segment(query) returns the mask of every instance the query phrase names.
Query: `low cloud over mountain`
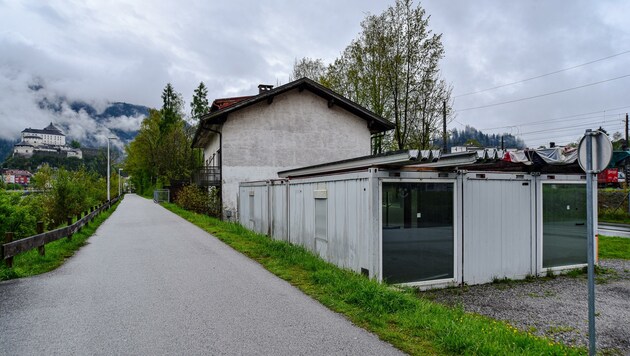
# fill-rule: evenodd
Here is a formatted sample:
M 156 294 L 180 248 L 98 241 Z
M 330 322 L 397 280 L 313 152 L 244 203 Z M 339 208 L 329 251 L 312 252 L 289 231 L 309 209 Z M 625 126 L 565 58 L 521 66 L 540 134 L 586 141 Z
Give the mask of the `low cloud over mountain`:
M 64 131 L 68 140 L 77 140 L 85 146 L 97 147 L 106 145 L 108 137 L 114 136 L 120 138 L 112 143 L 120 147 L 134 138 L 142 121 L 148 114 L 148 107 L 119 102 L 111 103 L 96 100 L 88 102 L 71 98 L 47 88 L 42 79 L 27 77 L 24 73 L 7 71 L 0 68 L 0 92 L 6 93 L 0 98 L 0 140 L 15 142 L 20 139 L 20 132 L 26 128 L 43 128 L 51 122 Z

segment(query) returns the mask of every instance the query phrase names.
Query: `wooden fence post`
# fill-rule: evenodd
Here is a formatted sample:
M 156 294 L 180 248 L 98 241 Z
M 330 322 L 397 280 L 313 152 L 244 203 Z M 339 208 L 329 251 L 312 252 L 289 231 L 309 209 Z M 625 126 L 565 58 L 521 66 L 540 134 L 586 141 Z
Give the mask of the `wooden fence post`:
M 79 213 L 77 215 L 77 223 L 79 223 L 82 217 L 82 215 L 83 214 Z M 78 232 L 83 228 L 79 225 L 77 231 Z
M 44 231 L 44 225 L 42 221 L 38 221 L 37 223 L 36 230 L 37 234 L 42 234 Z M 38 246 L 38 251 L 40 256 L 44 256 L 45 254 L 45 244 L 40 245 L 42 246 Z
M 6 232 L 5 237 L 5 243 L 9 243 L 13 241 L 14 234 L 12 233 L 14 232 Z M 13 257 L 8 257 L 10 258 L 6 258 L 5 260 L 7 267 L 12 268 L 13 264 Z
M 67 224 L 69 229 L 70 229 L 70 228 L 72 224 L 73 218 L 69 216 L 68 218 L 67 216 Z M 68 233 L 67 239 L 70 240 L 72 239 L 72 232 L 69 230 L 69 235 Z

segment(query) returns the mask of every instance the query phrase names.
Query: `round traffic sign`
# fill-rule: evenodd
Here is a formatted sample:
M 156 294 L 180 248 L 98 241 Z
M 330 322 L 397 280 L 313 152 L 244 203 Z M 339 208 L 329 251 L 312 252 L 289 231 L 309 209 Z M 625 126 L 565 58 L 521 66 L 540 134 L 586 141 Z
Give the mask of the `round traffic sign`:
M 604 170 L 611 161 L 613 149 L 612 144 L 608 136 L 604 133 L 597 130 L 586 134 L 580 141 L 578 148 L 578 161 L 581 168 L 586 172 L 587 160 L 588 159 L 586 149 L 586 140 L 590 139 L 592 143 L 592 165 L 591 165 L 593 173 L 598 173 Z

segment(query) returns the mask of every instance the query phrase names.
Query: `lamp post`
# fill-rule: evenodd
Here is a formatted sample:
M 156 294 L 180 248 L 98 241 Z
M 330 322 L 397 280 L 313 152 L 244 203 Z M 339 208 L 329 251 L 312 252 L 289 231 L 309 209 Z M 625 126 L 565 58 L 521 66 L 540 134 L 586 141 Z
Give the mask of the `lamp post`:
M 121 194 L 122 186 L 122 182 L 121 178 L 122 178 L 121 174 L 122 168 L 119 168 L 118 173 L 118 196 L 122 195 Z
M 110 201 L 110 141 L 114 139 L 118 139 L 115 137 L 108 137 L 107 140 L 107 201 Z

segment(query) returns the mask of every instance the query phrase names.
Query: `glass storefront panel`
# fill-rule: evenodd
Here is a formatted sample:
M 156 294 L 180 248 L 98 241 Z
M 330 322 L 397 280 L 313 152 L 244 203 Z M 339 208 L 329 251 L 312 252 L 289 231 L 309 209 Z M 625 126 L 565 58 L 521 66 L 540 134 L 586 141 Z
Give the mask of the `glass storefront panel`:
M 543 184 L 543 267 L 547 268 L 587 263 L 587 241 L 586 218 L 586 184 L 554 184 Z
M 382 188 L 383 260 L 383 279 L 389 283 L 402 283 L 454 278 L 454 226 L 453 183 L 412 183 L 384 182 Z

